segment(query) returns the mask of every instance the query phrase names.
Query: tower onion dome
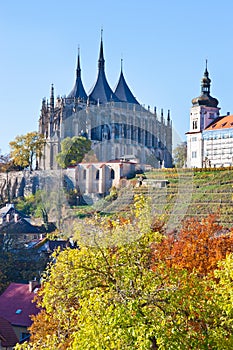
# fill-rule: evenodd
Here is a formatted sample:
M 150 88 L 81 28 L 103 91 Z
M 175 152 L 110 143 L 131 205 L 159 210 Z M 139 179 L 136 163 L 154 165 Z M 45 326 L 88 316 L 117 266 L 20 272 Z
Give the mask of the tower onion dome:
M 210 90 L 211 80 L 209 77 L 209 73 L 207 69 L 207 59 L 206 62 L 206 67 L 203 78 L 202 77 L 201 84 L 201 94 L 199 97 L 192 99 L 192 102 L 193 106 L 201 106 L 201 105 L 209 107 L 217 107 L 218 105 L 218 100 L 210 95 Z
M 126 102 L 135 104 L 139 104 L 135 97 L 133 95 L 125 80 L 123 73 L 122 64 L 122 59 L 121 61 L 121 71 L 119 79 L 116 87 L 115 92 L 114 92 L 118 99 L 122 101 L 122 102 Z
M 103 49 L 102 32 L 101 33 L 101 37 L 100 50 L 98 64 L 98 73 L 97 80 L 94 86 L 89 95 L 89 99 L 91 103 L 92 102 L 96 104 L 99 103 L 101 104 L 113 101 L 116 102 L 120 102 L 116 95 L 114 94 L 109 85 L 106 78 L 105 71 L 105 62 L 103 53 Z
M 78 49 L 77 69 L 76 70 L 76 79 L 75 84 L 72 90 L 68 96 L 68 98 L 76 98 L 83 99 L 81 100 L 87 101 L 87 95 L 83 86 L 81 78 L 80 58 L 80 53 Z

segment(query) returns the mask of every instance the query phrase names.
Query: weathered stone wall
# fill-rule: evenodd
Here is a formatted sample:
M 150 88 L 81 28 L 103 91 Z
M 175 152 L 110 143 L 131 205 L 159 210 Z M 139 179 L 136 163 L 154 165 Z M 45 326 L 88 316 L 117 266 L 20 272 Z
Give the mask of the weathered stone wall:
M 49 191 L 51 186 L 59 186 L 66 182 L 66 187 L 70 189 L 75 187 L 75 169 L 67 169 L 69 170 L 49 171 L 32 171 L 34 172 L 27 171 L 23 171 L 4 173 L 0 173 L 0 201 L 6 201 L 10 202 L 14 198 L 27 196 L 31 194 L 35 194 L 37 190 L 46 188 L 47 191 Z

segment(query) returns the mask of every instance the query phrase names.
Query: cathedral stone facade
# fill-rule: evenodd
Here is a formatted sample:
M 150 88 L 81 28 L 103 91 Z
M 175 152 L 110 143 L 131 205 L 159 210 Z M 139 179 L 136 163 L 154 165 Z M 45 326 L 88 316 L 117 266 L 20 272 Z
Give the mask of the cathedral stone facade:
M 121 65 L 121 70 L 119 79 L 115 90 L 113 91 L 108 83 L 105 72 L 105 63 L 103 49 L 103 41 L 101 36 L 100 50 L 99 55 L 97 80 L 92 90 L 87 94 L 84 88 L 81 77 L 80 58 L 80 53 L 78 55 L 75 84 L 71 92 L 65 97 L 54 99 L 54 88 L 52 84 L 50 98 L 49 102 L 43 99 L 39 123 L 39 132 L 44 135 L 46 142 L 44 148 L 43 156 L 40 161 L 40 169 L 46 170 L 51 169 L 57 169 L 56 156 L 60 150 L 61 141 L 67 137 L 79 136 L 80 135 L 89 138 L 92 142 L 92 148 L 99 162 L 105 162 L 125 158 L 136 158 L 139 163 L 150 164 L 155 167 L 172 167 L 172 124 L 169 110 L 166 118 L 164 118 L 162 109 L 160 117 L 156 114 L 156 107 L 152 113 L 149 106 L 147 110 L 141 105 L 137 101 L 126 82 Z

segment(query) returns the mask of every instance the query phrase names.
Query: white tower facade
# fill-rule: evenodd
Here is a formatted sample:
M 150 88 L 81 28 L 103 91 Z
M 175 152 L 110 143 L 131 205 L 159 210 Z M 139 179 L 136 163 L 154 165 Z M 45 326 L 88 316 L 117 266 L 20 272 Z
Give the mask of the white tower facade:
M 219 113 L 218 100 L 210 96 L 210 84 L 211 82 L 207 68 L 207 63 L 206 68 L 201 83 L 201 94 L 199 97 L 192 99 L 192 106 L 190 112 L 190 122 L 189 131 L 186 133 L 187 137 L 187 167 L 192 168 L 196 167 L 201 168 L 205 160 L 204 157 L 204 147 L 202 133 L 215 119 L 219 117 Z

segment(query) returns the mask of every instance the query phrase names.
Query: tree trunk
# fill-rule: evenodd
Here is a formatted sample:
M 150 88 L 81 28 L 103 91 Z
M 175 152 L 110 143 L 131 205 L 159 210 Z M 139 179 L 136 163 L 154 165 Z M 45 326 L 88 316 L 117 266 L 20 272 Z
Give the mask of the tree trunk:
M 152 350 L 156 350 L 159 349 L 157 343 L 156 339 L 153 335 L 153 337 L 151 337 L 151 341 L 152 343 L 151 348 Z

